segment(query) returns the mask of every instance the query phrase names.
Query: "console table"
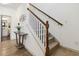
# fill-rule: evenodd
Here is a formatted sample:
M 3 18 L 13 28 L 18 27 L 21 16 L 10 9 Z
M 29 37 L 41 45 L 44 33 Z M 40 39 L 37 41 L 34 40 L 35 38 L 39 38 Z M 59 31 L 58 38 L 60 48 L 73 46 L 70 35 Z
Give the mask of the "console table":
M 23 41 L 24 43 L 24 36 L 25 38 L 27 34 L 23 32 L 14 32 L 16 36 L 16 40 L 17 48 L 20 48 L 18 49 L 23 48 L 24 48 Z

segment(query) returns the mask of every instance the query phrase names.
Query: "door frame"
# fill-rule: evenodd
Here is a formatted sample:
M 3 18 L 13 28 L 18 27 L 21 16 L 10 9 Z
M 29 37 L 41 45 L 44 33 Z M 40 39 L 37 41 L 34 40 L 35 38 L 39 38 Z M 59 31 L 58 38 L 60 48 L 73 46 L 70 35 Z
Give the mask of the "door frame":
M 5 16 L 12 18 L 10 17 L 12 16 L 6 15 L 0 15 L 1 21 L 1 43 L 2 41 L 2 36 L 3 32 L 2 29 L 3 31 L 2 26 L 2 17 Z

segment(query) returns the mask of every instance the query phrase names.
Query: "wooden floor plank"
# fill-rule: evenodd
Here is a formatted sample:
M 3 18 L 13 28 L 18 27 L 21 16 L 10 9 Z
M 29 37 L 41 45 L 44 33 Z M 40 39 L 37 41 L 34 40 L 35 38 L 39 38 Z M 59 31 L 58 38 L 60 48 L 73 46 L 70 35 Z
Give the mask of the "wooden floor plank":
M 6 40 L 0 43 L 0 56 L 31 56 L 31 55 L 27 50 L 23 48 L 24 49 L 19 49 L 16 47 L 16 43 L 15 42 L 17 41 L 13 40 Z
M 79 53 L 75 52 L 76 51 L 71 51 L 71 50 L 63 47 L 59 47 L 56 51 L 53 52 L 51 56 L 79 56 Z

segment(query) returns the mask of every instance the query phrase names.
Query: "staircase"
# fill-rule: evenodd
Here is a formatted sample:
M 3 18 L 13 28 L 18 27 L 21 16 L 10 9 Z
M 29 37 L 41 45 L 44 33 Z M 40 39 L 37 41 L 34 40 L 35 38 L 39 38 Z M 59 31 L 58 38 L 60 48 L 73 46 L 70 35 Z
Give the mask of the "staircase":
M 55 38 L 54 36 L 53 38 L 53 34 L 52 36 L 50 32 L 49 34 L 49 55 L 50 55 L 58 48 L 60 44 L 59 43 Z
M 41 45 L 41 41 L 42 43 L 41 48 L 44 49 L 43 51 L 45 55 L 45 56 L 49 56 L 50 55 L 58 48 L 60 44 L 59 43 L 54 36 L 50 33 L 49 32 L 49 27 L 50 29 L 49 22 L 48 20 L 44 21 L 37 15 L 29 8 L 26 9 L 30 12 L 31 17 L 33 17 L 33 18 L 28 20 L 30 20 L 29 24 L 30 22 L 31 26 L 36 34 L 35 34 L 38 38 Z M 33 5 L 31 3 L 30 5 L 35 8 L 39 11 L 46 15 L 48 17 L 55 21 L 55 22 L 61 26 L 64 24 L 62 24 L 56 20 L 45 13 Z

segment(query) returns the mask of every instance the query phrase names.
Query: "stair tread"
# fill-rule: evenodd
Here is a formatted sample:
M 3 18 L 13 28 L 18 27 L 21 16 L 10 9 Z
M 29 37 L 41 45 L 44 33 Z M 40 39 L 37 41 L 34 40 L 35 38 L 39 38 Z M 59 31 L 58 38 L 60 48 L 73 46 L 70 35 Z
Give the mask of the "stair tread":
M 57 42 L 51 42 L 53 43 L 49 44 L 49 49 L 51 49 L 58 45 L 60 43 L 56 41 Z
M 54 43 L 54 39 L 50 39 L 49 42 L 50 45 L 53 41 Z
M 53 39 L 52 40 L 55 38 L 49 33 L 49 40 Z
M 54 38 L 52 37 L 52 35 L 50 38 L 49 36 L 49 40 Z
M 49 37 L 54 37 L 50 34 L 49 32 Z

